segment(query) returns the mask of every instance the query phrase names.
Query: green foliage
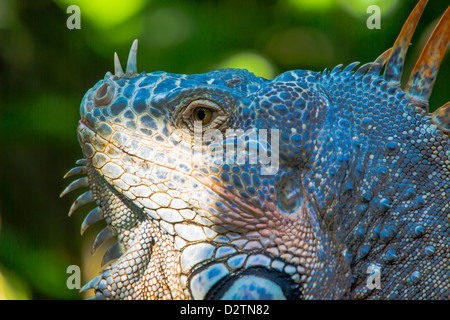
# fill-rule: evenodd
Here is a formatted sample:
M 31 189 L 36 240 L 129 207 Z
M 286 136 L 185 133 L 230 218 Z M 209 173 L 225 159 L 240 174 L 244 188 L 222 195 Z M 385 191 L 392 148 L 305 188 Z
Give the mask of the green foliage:
M 381 7 L 381 30 L 366 28 L 368 0 L 318 0 L 175 1 L 109 1 L 68 0 L 14 1 L 2 0 L 0 4 L 0 142 L 2 149 L 0 160 L 1 175 L 0 184 L 0 297 L 18 299 L 66 299 L 79 298 L 78 292 L 66 288 L 66 268 L 72 264 L 83 266 L 84 239 L 92 237 L 94 229 L 81 238 L 79 228 L 86 211 L 78 210 L 70 220 L 66 214 L 76 194 L 60 199 L 59 195 L 65 184 L 62 177 L 81 156 L 76 136 L 79 104 L 86 90 L 113 68 L 113 54 L 116 50 L 124 66 L 132 40 L 139 38 L 138 70 L 148 72 L 162 70 L 175 73 L 200 73 L 227 67 L 245 68 L 269 79 L 286 70 L 299 69 L 323 70 L 355 61 L 370 62 L 393 44 L 403 24 L 416 2 L 408 0 L 369 1 Z M 447 1 L 430 1 L 414 36 L 405 71 L 406 76 L 415 63 L 429 31 L 448 5 Z M 443 62 L 430 103 L 433 109 L 445 103 L 448 97 L 447 88 L 450 81 L 449 62 L 447 57 Z M 69 30 L 66 25 L 68 5 L 77 4 L 81 11 L 81 30 Z

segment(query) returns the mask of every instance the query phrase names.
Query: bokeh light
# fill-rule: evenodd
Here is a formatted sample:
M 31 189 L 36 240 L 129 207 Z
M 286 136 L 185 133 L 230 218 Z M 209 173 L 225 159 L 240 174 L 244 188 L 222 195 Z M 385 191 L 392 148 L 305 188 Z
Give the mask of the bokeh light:
M 333 56 L 334 49 L 326 35 L 318 29 L 309 27 L 296 27 L 285 29 L 274 34 L 268 39 L 266 46 L 266 50 L 280 66 L 290 65 L 294 65 L 298 67 L 321 67 L 326 66 L 331 63 Z
M 380 13 L 382 17 L 386 17 L 390 15 L 394 11 L 397 6 L 399 2 L 398 0 L 339 0 L 339 3 L 342 8 L 353 16 L 360 19 L 367 19 L 367 8 L 372 5 L 377 5 L 380 9 Z
M 141 11 L 144 6 L 148 4 L 148 1 L 144 0 L 129 0 L 125 1 L 119 0 L 57 0 L 61 7 L 65 9 L 71 5 L 76 5 L 80 7 L 82 17 L 88 19 L 90 24 L 98 28 L 106 30 L 121 24 L 128 20 Z
M 186 40 L 192 33 L 194 28 L 194 24 L 191 18 L 186 13 L 179 9 L 175 8 L 162 8 L 152 12 L 146 17 L 143 28 L 145 31 L 142 35 L 143 39 L 149 47 L 169 47 L 180 43 Z
M 246 69 L 251 72 L 258 76 L 268 79 L 272 79 L 275 75 L 275 71 L 273 66 L 269 60 L 263 56 L 257 53 L 251 52 L 240 52 L 235 54 L 231 55 L 219 63 L 216 67 L 216 69 L 235 68 L 242 69 Z
M 26 284 L 23 279 L 22 279 L 11 271 L 7 271 L 2 267 L 0 265 L 0 300 L 29 300 L 32 296 L 29 288 Z
M 332 9 L 336 5 L 338 1 L 336 0 L 287 0 L 287 3 L 291 5 L 294 8 L 296 8 L 303 11 L 324 11 Z

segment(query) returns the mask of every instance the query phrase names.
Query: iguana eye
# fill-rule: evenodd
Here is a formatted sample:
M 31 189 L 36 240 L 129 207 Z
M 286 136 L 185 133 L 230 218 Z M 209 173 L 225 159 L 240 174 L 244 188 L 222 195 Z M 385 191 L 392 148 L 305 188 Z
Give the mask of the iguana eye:
M 196 121 L 201 121 L 201 122 L 203 126 L 207 125 L 211 122 L 213 115 L 213 111 L 210 110 L 202 107 L 198 107 L 200 108 L 196 108 L 193 112 L 193 120 Z
M 201 123 L 201 125 L 204 129 L 209 128 L 216 128 L 220 126 L 224 121 L 225 115 L 221 107 L 215 103 L 209 100 L 205 99 L 200 99 L 191 102 L 185 109 L 183 112 L 182 118 L 184 122 L 189 128 L 193 129 L 196 123 Z

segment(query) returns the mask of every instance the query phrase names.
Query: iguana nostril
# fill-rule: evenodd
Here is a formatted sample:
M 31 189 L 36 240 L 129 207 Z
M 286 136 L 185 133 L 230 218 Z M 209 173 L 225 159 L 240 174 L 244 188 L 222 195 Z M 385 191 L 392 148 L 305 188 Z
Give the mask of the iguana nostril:
M 106 105 L 111 102 L 112 99 L 114 95 L 114 87 L 112 86 L 108 83 L 103 83 L 97 90 L 96 94 L 94 98 L 94 102 L 98 105 Z

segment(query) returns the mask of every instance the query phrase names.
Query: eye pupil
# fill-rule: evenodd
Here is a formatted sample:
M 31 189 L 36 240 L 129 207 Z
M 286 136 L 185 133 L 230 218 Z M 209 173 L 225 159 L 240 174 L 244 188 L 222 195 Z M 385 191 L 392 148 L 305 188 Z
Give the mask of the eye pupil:
M 202 123 L 202 125 L 208 125 L 210 122 L 212 118 L 212 111 L 209 110 L 205 108 L 197 108 L 193 113 L 195 122 L 196 121 L 201 121 Z
M 200 125 L 204 128 L 208 128 L 214 126 L 218 124 L 217 119 L 217 115 L 220 114 L 220 108 L 214 103 L 208 100 L 195 100 L 188 105 L 184 110 L 183 119 L 188 120 L 187 125 L 190 126 Z
M 202 121 L 206 118 L 206 112 L 203 108 L 199 108 L 201 109 L 198 109 L 197 114 L 197 118 Z

